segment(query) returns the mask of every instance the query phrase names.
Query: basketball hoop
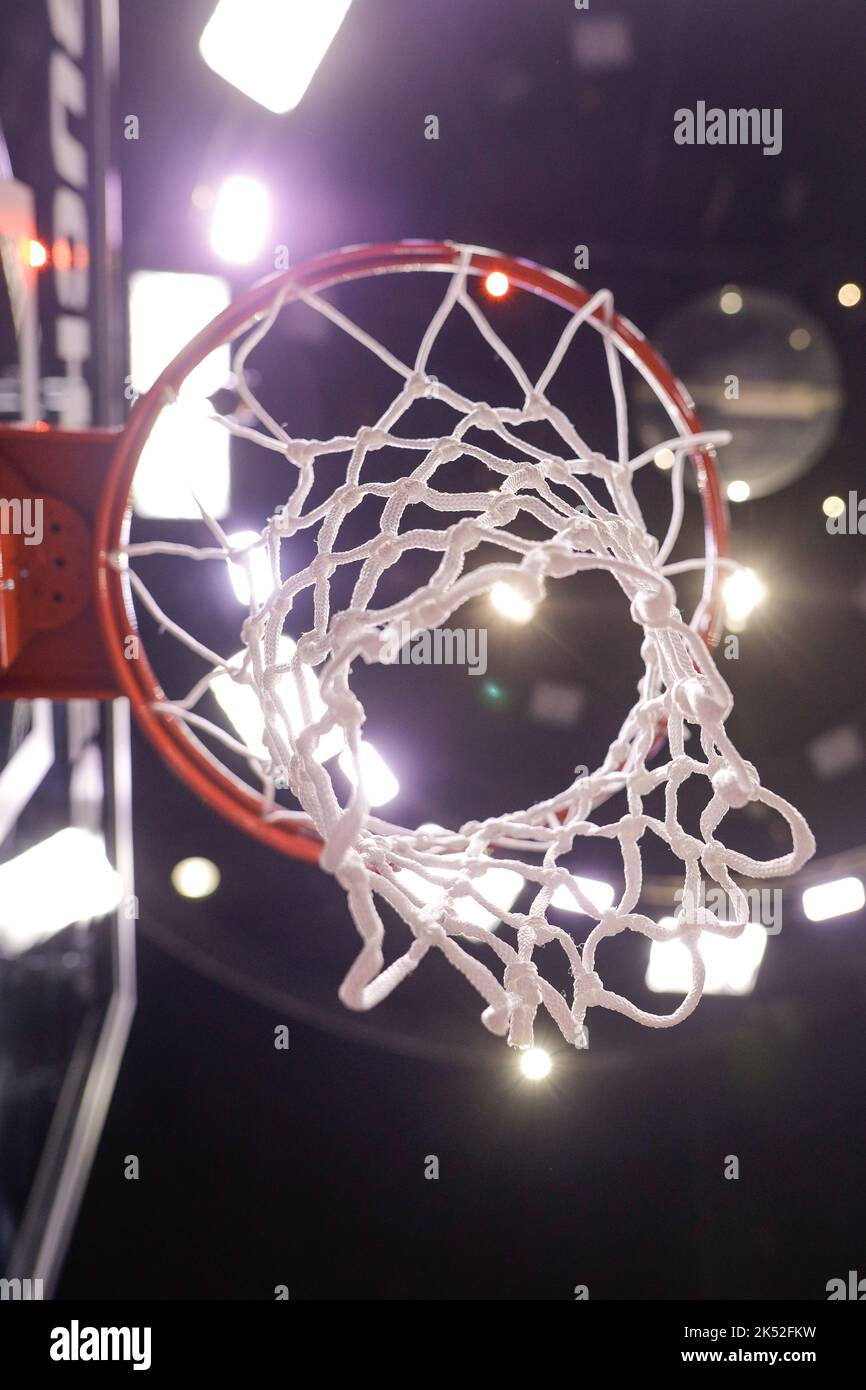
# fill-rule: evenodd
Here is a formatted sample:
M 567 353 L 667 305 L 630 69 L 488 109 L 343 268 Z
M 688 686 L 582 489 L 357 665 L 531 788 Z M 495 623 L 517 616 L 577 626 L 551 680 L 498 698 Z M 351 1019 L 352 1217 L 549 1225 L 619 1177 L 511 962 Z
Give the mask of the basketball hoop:
M 737 936 L 746 922 L 747 903 L 729 871 L 772 878 L 797 869 L 815 848 L 808 828 L 795 808 L 765 789 L 724 732 L 732 699 L 709 654 L 722 629 L 721 581 L 727 571 L 727 516 L 712 455 L 725 436 L 703 433 L 688 393 L 638 331 L 615 311 L 609 291 L 592 294 L 558 273 L 492 252 L 448 243 L 404 242 L 345 249 L 278 274 L 243 294 L 184 349 L 134 407 L 104 478 L 94 529 L 97 602 L 104 646 L 116 683 L 160 754 L 206 803 L 240 828 L 292 857 L 320 862 L 344 887 L 363 946 L 339 993 L 345 1005 L 366 1010 L 388 995 L 435 946 L 485 999 L 484 1023 L 517 1047 L 531 1046 L 536 1009 L 543 1003 L 569 1043 L 584 1046 L 586 1009 L 601 1005 L 655 1028 L 676 1024 L 696 1007 L 704 983 L 697 941 L 702 929 Z M 361 760 L 363 709 L 350 685 L 353 662 L 384 663 L 385 640 L 401 622 L 414 633 L 443 625 L 456 608 L 505 580 L 538 599 L 547 581 L 588 569 L 603 569 L 617 581 L 643 634 L 640 693 L 600 767 L 543 802 L 452 830 L 395 826 L 372 815 Z M 251 598 L 241 661 L 211 653 L 162 611 L 134 569 L 137 557 L 154 552 L 228 561 L 233 549 L 216 521 L 203 513 L 213 543 L 207 548 L 130 543 L 130 493 L 141 454 L 161 411 L 176 400 L 188 375 L 217 346 L 241 338 L 234 365 L 239 395 L 257 427 L 223 417 L 230 432 L 285 457 L 292 490 L 261 532 L 276 575 L 285 538 L 317 529 L 317 555 L 309 566 L 280 583 L 261 607 Z M 361 424 L 355 434 L 324 441 L 295 439 L 267 413 L 246 382 L 245 361 L 284 310 L 300 301 L 380 358 L 402 384 L 383 417 Z M 324 298 L 325 291 L 349 281 L 395 273 L 443 273 L 447 288 L 411 363 L 405 364 Z M 597 945 L 624 930 L 685 943 L 693 961 L 693 987 L 671 1015 L 655 1016 L 605 988 L 594 967 Z M 593 450 L 547 392 L 577 331 L 597 334 L 607 364 L 616 417 L 617 447 L 612 459 Z M 561 309 L 567 316 L 542 374 L 532 382 L 467 290 L 471 278 L 494 276 Z M 429 357 L 449 316 L 465 313 L 510 372 L 524 399 L 518 408 L 473 401 L 428 372 Z M 738 908 L 733 926 L 684 906 L 670 931 L 638 912 L 641 837 L 656 833 L 685 867 L 685 903 L 697 903 L 703 874 L 722 886 Z M 129 660 L 130 644 L 139 641 L 138 603 L 210 668 L 187 697 L 166 696 L 144 651 Z M 764 863 L 727 849 L 714 835 L 729 808 L 760 800 L 786 818 L 792 837 L 791 853 Z M 623 853 L 624 891 L 613 907 L 601 912 L 559 861 L 582 835 L 615 837 Z M 264 750 L 246 747 L 197 711 L 198 701 L 218 675 L 253 691 L 262 713 Z M 348 555 L 336 549 L 338 529 L 364 496 L 382 500 L 381 532 L 350 555 L 363 566 L 348 609 L 330 610 L 330 579 Z M 629 456 L 623 361 L 645 379 L 668 414 L 675 435 L 635 458 Z M 632 482 L 660 446 L 672 450 L 670 529 L 660 545 L 646 530 Z M 400 603 L 374 608 L 377 580 L 413 548 L 442 553 L 435 576 Z M 700 560 L 669 561 L 683 516 L 682 474 L 686 456 L 694 469 L 704 518 L 705 554 Z M 500 912 L 485 898 L 484 877 L 492 865 L 516 871 L 536 890 L 527 913 Z M 450 434 L 422 439 L 396 435 L 395 427 L 431 390 L 457 417 Z M 487 466 L 497 487 L 459 496 L 435 491 L 440 466 L 467 456 Z M 677 824 L 677 789 L 692 775 L 706 776 L 711 790 L 697 839 Z M 322 508 L 303 511 L 318 457 L 348 455 L 344 477 Z M 557 889 L 596 921 L 583 948 L 547 918 Z M 354 766 L 354 789 L 344 801 L 336 795 L 321 748 L 328 735 L 337 735 Z M 535 953 L 555 942 L 566 954 L 575 985 L 570 1003 L 538 970 Z M 378 897 L 403 920 L 413 937 L 407 951 L 385 969 Z M 411 465 L 396 483 L 367 484 L 363 470 L 383 447 L 405 448 Z M 681 619 L 671 577 L 702 568 L 703 593 L 690 623 Z M 314 625 L 282 646 L 295 595 L 307 588 L 317 597 Z M 563 445 L 556 455 L 533 446 L 519 431 L 536 420 L 552 425 Z M 460 906 L 471 901 L 500 918 L 517 942 L 472 924 Z M 441 529 L 401 530 L 404 513 L 419 505 L 445 518 Z M 619 821 L 601 828 L 590 820 L 596 807 L 620 793 L 628 805 Z M 245 758 L 258 788 L 227 767 L 203 736 Z M 643 810 L 643 798 L 663 783 L 669 797 L 664 821 Z M 549 533 L 544 541 L 529 541 L 511 526 L 526 511 Z M 466 567 L 480 544 L 500 546 L 507 557 L 493 564 Z M 684 753 L 685 724 L 697 726 L 705 761 Z M 501 980 L 469 947 L 491 949 L 501 968 Z M 666 728 L 671 757 L 649 768 Z M 466 438 L 472 430 L 489 435 L 499 454 Z M 286 786 L 301 808 L 289 810 L 277 797 Z

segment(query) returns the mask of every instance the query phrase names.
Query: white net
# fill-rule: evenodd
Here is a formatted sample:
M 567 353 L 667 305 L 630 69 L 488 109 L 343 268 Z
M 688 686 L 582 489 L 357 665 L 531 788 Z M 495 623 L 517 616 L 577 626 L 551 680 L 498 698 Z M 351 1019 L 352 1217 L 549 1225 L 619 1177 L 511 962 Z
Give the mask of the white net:
M 213 541 L 205 548 L 155 542 L 127 545 L 130 584 L 138 601 L 205 664 L 202 677 L 186 695 L 159 707 L 246 763 L 263 796 L 262 816 L 312 824 L 324 844 L 320 863 L 342 886 L 362 945 L 340 988 L 340 999 L 352 1009 L 370 1009 L 391 993 L 433 951 L 439 951 L 482 997 L 484 1025 L 519 1048 L 531 1046 L 537 1012 L 543 1005 L 569 1044 L 585 1046 L 587 1009 L 605 1007 L 651 1027 L 669 1027 L 689 1016 L 702 994 L 705 971 L 698 943 L 702 931 L 736 937 L 749 919 L 749 902 L 731 874 L 773 879 L 797 869 L 815 848 L 806 822 L 788 802 L 761 786 L 757 770 L 740 756 L 724 729 L 732 698 L 699 632 L 701 607 L 688 623 L 680 615 L 672 577 L 703 566 L 705 560 L 670 561 L 684 514 L 683 469 L 690 449 L 724 443 L 726 435 L 681 433 L 631 458 L 620 343 L 613 331 L 612 296 L 602 290 L 567 321 L 540 376 L 532 382 L 468 289 L 469 252 L 455 268 L 411 365 L 404 363 L 322 296 L 299 292 L 296 297 L 391 368 L 400 388 L 381 418 L 349 435 L 320 440 L 294 438 L 270 415 L 250 388 L 245 365 L 284 308 L 282 296 L 243 340 L 233 360 L 238 392 L 249 415 L 222 418 L 227 430 L 286 459 L 289 491 L 254 541 L 238 549 L 214 518 L 202 512 Z M 463 604 L 503 583 L 533 603 L 542 599 L 547 581 L 588 570 L 606 570 L 622 591 L 643 634 L 638 693 L 600 767 L 576 776 L 555 796 L 453 829 L 391 825 L 371 810 L 364 708 L 352 685 L 356 663 L 387 663 L 407 637 L 441 628 Z M 135 569 L 136 557 L 156 553 L 239 564 L 249 576 L 250 602 L 238 653 L 223 657 L 189 634 L 165 612 Z M 624 932 L 683 943 L 691 956 L 692 982 L 680 1005 L 657 1016 L 605 986 L 595 964 L 599 943 Z M 577 331 L 597 333 L 606 361 L 616 418 L 615 458 L 596 452 L 547 394 Z M 514 378 L 523 404 L 501 408 L 469 398 L 429 371 L 430 357 L 450 316 L 465 314 Z M 763 862 L 727 847 L 719 834 L 728 811 L 758 801 L 783 816 L 791 832 L 791 852 Z M 656 836 L 682 865 L 683 893 L 673 927 L 665 927 L 641 911 L 643 836 Z M 565 863 L 592 836 L 617 842 L 622 860 L 622 892 L 604 907 Z M 648 533 L 634 490 L 635 479 L 663 446 L 672 452 L 670 523 L 662 543 Z M 439 556 L 433 576 L 395 603 L 381 603 L 380 580 L 414 550 Z M 229 689 L 257 710 L 258 734 L 244 739 L 201 710 L 206 693 Z M 414 437 L 408 416 L 419 398 L 436 399 L 454 415 L 451 431 L 438 437 Z M 464 458 L 487 469 L 487 486 L 464 493 L 437 487 L 439 471 Z M 550 919 L 551 900 L 565 894 L 593 923 L 582 945 Z M 697 835 L 684 830 L 677 815 L 681 788 L 692 778 L 705 779 L 706 789 Z M 490 897 L 493 867 L 521 876 L 524 910 L 504 910 Z M 409 945 L 386 967 L 383 903 L 408 927 Z M 380 509 L 377 534 L 359 543 L 352 535 L 352 514 L 371 497 Z M 302 532 L 316 540 L 316 558 L 293 571 L 283 562 L 282 549 Z M 400 449 L 406 468 L 396 480 L 377 480 L 374 460 L 384 449 Z M 520 428 L 541 421 L 554 430 L 561 447 L 555 452 L 532 445 Z M 699 906 L 711 883 L 735 906 L 732 923 Z M 333 603 L 333 578 L 350 566 L 357 571 L 348 604 Z M 555 988 L 545 962 L 558 950 L 567 958 L 568 989 Z M 254 579 L 264 554 L 272 581 L 263 601 Z M 302 595 L 311 599 L 312 622 L 300 632 L 295 615 Z M 601 823 L 593 814 L 614 797 L 622 804 L 618 818 Z M 351 771 L 351 788 L 331 775 L 336 754 Z M 664 804 L 651 814 L 644 803 L 658 788 Z M 482 564 L 475 552 L 493 546 L 496 559 Z M 280 803 L 283 788 L 296 800 L 294 810 Z M 667 749 L 659 754 L 659 730 L 667 728 Z M 413 509 L 423 509 L 424 526 L 413 525 Z M 325 476 L 329 495 L 313 497 Z

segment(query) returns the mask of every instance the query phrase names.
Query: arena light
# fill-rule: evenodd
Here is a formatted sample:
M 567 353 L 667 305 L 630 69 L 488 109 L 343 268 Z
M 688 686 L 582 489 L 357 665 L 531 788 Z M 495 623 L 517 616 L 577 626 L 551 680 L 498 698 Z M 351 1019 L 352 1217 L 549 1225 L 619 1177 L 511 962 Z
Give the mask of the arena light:
M 844 307 L 855 307 L 860 303 L 862 296 L 862 292 L 861 288 L 858 284 L 851 282 L 847 282 L 838 289 L 837 298 L 840 305 Z
M 245 265 L 255 260 L 262 252 L 271 223 L 270 197 L 265 187 L 257 180 L 241 175 L 233 175 L 225 180 L 217 193 L 211 216 L 210 239 L 212 249 L 219 258 L 233 264 Z
M 728 626 L 732 628 L 742 627 L 757 605 L 761 603 L 766 595 L 766 588 L 755 572 L 750 569 L 740 569 L 731 574 L 725 581 L 722 589 Z
M 735 503 L 741 503 L 747 501 L 751 494 L 751 488 L 748 482 L 741 480 L 733 480 L 727 485 L 726 492 L 728 500 Z
M 698 938 L 698 950 L 706 971 L 703 994 L 728 995 L 745 995 L 753 991 L 766 948 L 767 934 L 765 928 L 756 923 L 747 923 L 739 937 L 731 938 L 705 931 Z M 693 968 L 691 954 L 681 941 L 652 941 L 645 983 L 651 991 L 658 993 L 687 994 L 692 984 Z M 675 918 L 663 918 L 659 924 L 671 928 L 675 922 Z
M 608 910 L 613 903 L 615 894 L 612 886 L 608 883 L 576 875 L 574 879 L 575 883 L 599 915 Z M 552 907 L 583 915 L 572 894 L 565 885 L 560 885 L 555 891 L 551 900 Z
M 499 923 L 503 914 L 511 909 L 525 883 L 523 876 L 512 870 L 494 865 L 473 881 L 473 887 L 498 910 L 495 914 L 488 911 L 470 896 L 461 896 L 454 899 L 454 910 L 458 919 L 486 930 L 493 930 Z M 443 895 L 446 889 L 439 884 L 430 883 L 423 875 L 412 870 L 400 869 L 397 874 L 398 882 L 426 905 L 433 903 Z M 439 877 L 447 876 L 447 863 L 443 863 L 441 869 L 436 871 Z
M 515 623 L 523 624 L 531 620 L 535 613 L 535 605 L 511 585 L 505 582 L 496 582 L 490 592 L 490 599 L 493 606 L 502 616 Z
M 859 911 L 866 903 L 866 895 L 862 881 L 858 878 L 851 876 L 821 884 L 814 885 L 804 891 L 802 900 L 804 913 L 809 920 L 815 922 L 822 921 Z
M 223 277 L 201 274 L 142 270 L 130 275 L 129 297 L 130 383 L 135 393 L 147 392 L 159 374 L 186 345 L 230 303 L 230 287 Z M 226 343 L 207 356 L 189 375 L 181 387 L 180 395 L 186 397 L 207 397 L 225 385 L 230 373 L 230 346 Z
M 221 880 L 221 875 L 217 865 L 207 858 L 199 857 L 189 857 L 176 864 L 171 873 L 172 886 L 180 896 L 191 899 L 201 899 L 212 895 L 216 890 Z
M 737 287 L 733 286 L 728 286 L 722 291 L 719 301 L 719 306 L 722 312 L 727 315 L 734 315 L 740 312 L 743 306 L 743 298 L 741 293 Z
M 542 1048 L 532 1047 L 521 1052 L 520 1059 L 520 1069 L 525 1078 L 532 1081 L 540 1081 L 547 1077 L 552 1069 L 552 1060 L 549 1053 Z
M 661 471 L 667 471 L 671 469 L 675 462 L 675 452 L 668 447 L 663 447 L 657 451 L 654 457 L 654 463 Z
M 264 719 L 258 694 L 251 685 L 234 680 L 229 674 L 221 673 L 211 681 L 210 689 L 240 739 L 255 757 L 263 759 L 269 757 L 264 742 Z M 301 690 L 303 686 L 312 722 L 319 720 L 326 712 L 315 671 L 310 665 L 302 665 L 297 679 L 289 672 L 284 672 L 277 681 L 277 693 L 284 704 L 292 736 L 297 737 L 306 725 Z M 317 761 L 324 762 L 344 749 L 344 737 L 338 726 L 321 737 L 316 752 Z M 278 651 L 280 664 L 289 664 L 296 649 L 294 640 L 285 634 L 280 637 Z M 244 652 L 239 652 L 230 660 L 231 667 L 240 667 Z
M 257 608 L 262 606 L 273 591 L 274 586 L 270 560 L 267 548 L 261 541 L 260 533 L 251 531 L 233 533 L 228 538 L 230 545 L 237 550 L 248 549 L 249 574 L 244 564 L 239 561 L 228 561 L 229 577 L 235 596 L 242 605 L 250 607 L 251 599 L 250 573 L 252 578 L 252 594 Z
M 122 880 L 107 858 L 102 836 L 80 828 L 67 827 L 0 866 L 0 945 L 7 954 L 18 955 L 74 923 L 104 916 L 118 906 L 122 895 Z
M 25 244 L 25 254 L 24 258 L 27 265 L 34 269 L 42 268 L 46 266 L 48 259 L 48 252 L 46 246 L 40 241 L 31 237 Z
M 834 518 L 843 514 L 846 509 L 846 503 L 842 498 L 836 495 L 832 495 L 825 498 L 822 504 L 822 510 L 825 516 L 829 518 Z
M 166 519 L 197 519 L 200 514 L 193 492 L 212 516 L 225 516 L 229 507 L 229 433 L 210 419 L 213 413 L 207 397 L 226 384 L 230 373 L 230 351 L 227 343 L 207 356 L 182 384 L 177 402 L 165 407 L 144 447 L 133 485 L 133 500 L 139 516 Z M 129 279 L 130 386 L 136 394 L 148 391 L 159 374 L 186 344 L 230 303 L 229 285 L 222 277 L 174 272 L 137 271 Z
M 359 759 L 364 788 L 369 804 L 374 807 L 385 805 L 396 797 L 399 791 L 399 783 L 376 748 L 364 739 L 359 746 Z M 355 764 L 348 747 L 344 747 L 339 759 L 339 766 L 354 787 L 356 783 Z
M 487 276 L 485 280 L 485 289 L 488 295 L 493 298 L 502 298 L 507 294 L 510 287 L 510 282 L 508 277 L 503 271 L 492 271 Z
M 142 517 L 170 519 L 200 519 L 199 502 L 212 517 L 219 518 L 228 514 L 230 503 L 230 437 L 228 431 L 213 419 L 213 411 L 207 399 L 187 399 L 182 396 L 163 410 L 145 444 L 134 480 L 133 496 L 136 513 Z
M 200 53 L 211 70 L 267 109 L 277 114 L 285 114 L 299 104 L 348 11 L 351 0 L 308 0 L 304 3 L 289 3 L 285 0 L 220 0 L 200 39 Z

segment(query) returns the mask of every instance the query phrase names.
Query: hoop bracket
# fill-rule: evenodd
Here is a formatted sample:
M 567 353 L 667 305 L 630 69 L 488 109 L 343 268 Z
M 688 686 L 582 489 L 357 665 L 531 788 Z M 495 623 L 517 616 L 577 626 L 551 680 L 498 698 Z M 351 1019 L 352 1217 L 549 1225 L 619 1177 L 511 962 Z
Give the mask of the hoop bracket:
M 94 523 L 119 430 L 57 430 L 41 425 L 0 427 L 0 698 L 113 699 L 122 693 L 106 653 L 97 612 L 94 567 Z

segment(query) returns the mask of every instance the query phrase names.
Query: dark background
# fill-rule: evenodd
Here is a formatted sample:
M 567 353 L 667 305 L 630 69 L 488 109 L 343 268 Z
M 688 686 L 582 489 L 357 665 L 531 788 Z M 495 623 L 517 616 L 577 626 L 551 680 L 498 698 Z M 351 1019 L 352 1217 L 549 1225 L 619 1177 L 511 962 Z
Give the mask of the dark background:
M 571 1055 L 544 1036 L 556 1058 L 552 1082 L 534 1088 L 519 1079 L 513 1056 L 478 1026 L 475 1000 L 434 960 L 380 1010 L 364 1019 L 344 1014 L 333 998 L 354 946 L 342 893 L 316 870 L 286 863 L 217 822 L 135 742 L 138 895 L 141 903 L 140 1004 L 126 1061 L 59 1293 L 68 1297 L 267 1298 L 283 1283 L 295 1298 L 569 1298 L 580 1283 L 596 1298 L 823 1298 L 827 1280 L 866 1265 L 863 1011 L 866 995 L 862 916 L 810 925 L 790 893 L 782 936 L 771 941 L 754 996 L 706 1000 L 681 1029 L 651 1034 L 613 1016 L 591 1017 L 592 1051 Z M 770 785 L 808 813 L 824 859 L 862 844 L 863 766 L 831 781 L 818 779 L 804 751 L 811 737 L 841 724 L 862 725 L 864 540 L 826 535 L 821 498 L 862 486 L 864 309 L 839 309 L 837 286 L 863 277 L 863 9 L 858 3 L 659 1 L 571 4 L 358 0 L 299 109 L 283 118 L 264 112 L 204 68 L 196 47 L 210 4 L 122 0 L 120 111 L 140 116 L 141 140 L 123 146 L 124 250 L 127 268 L 216 269 L 206 248 L 206 221 L 190 206 L 190 189 L 236 170 L 261 176 L 277 200 L 277 236 L 296 259 L 340 244 L 408 236 L 447 237 L 490 245 L 570 272 L 575 243 L 590 246 L 589 287 L 611 284 L 624 311 L 649 334 L 684 300 L 729 282 L 787 291 L 826 326 L 844 366 L 847 406 L 835 439 L 815 469 L 783 492 L 736 510 L 735 554 L 761 565 L 771 596 L 750 627 L 735 675 L 733 737 Z M 508 758 L 479 760 L 494 771 L 481 793 L 521 795 L 534 769 L 559 767 L 563 734 L 528 728 L 523 713 L 531 658 L 519 646 L 502 657 L 511 700 L 495 733 Z M 784 152 L 767 159 L 755 148 L 684 149 L 673 144 L 673 111 L 702 99 L 709 105 L 783 107 Z M 561 617 L 589 691 L 582 747 L 607 744 L 604 705 L 618 656 Z M 590 72 L 574 63 L 574 28 L 601 15 L 626 19 L 632 53 L 623 66 Z M 167 884 L 172 863 L 190 853 L 207 853 L 224 871 L 220 892 L 205 903 L 180 903 Z M 445 723 L 429 740 L 439 762 L 434 819 L 445 819 L 464 778 Z M 273 1027 L 291 1025 L 291 1051 L 274 1052 Z M 644 957 L 620 967 L 639 994 Z M 139 1182 L 123 1179 L 124 1155 L 141 1158 Z M 725 1156 L 740 1157 L 740 1181 L 724 1181 Z M 427 114 L 440 117 L 439 141 L 422 139 Z M 441 1162 L 439 1182 L 424 1180 L 425 1155 Z M 490 729 L 489 710 L 468 728 Z M 238 289 L 267 264 L 235 278 Z

